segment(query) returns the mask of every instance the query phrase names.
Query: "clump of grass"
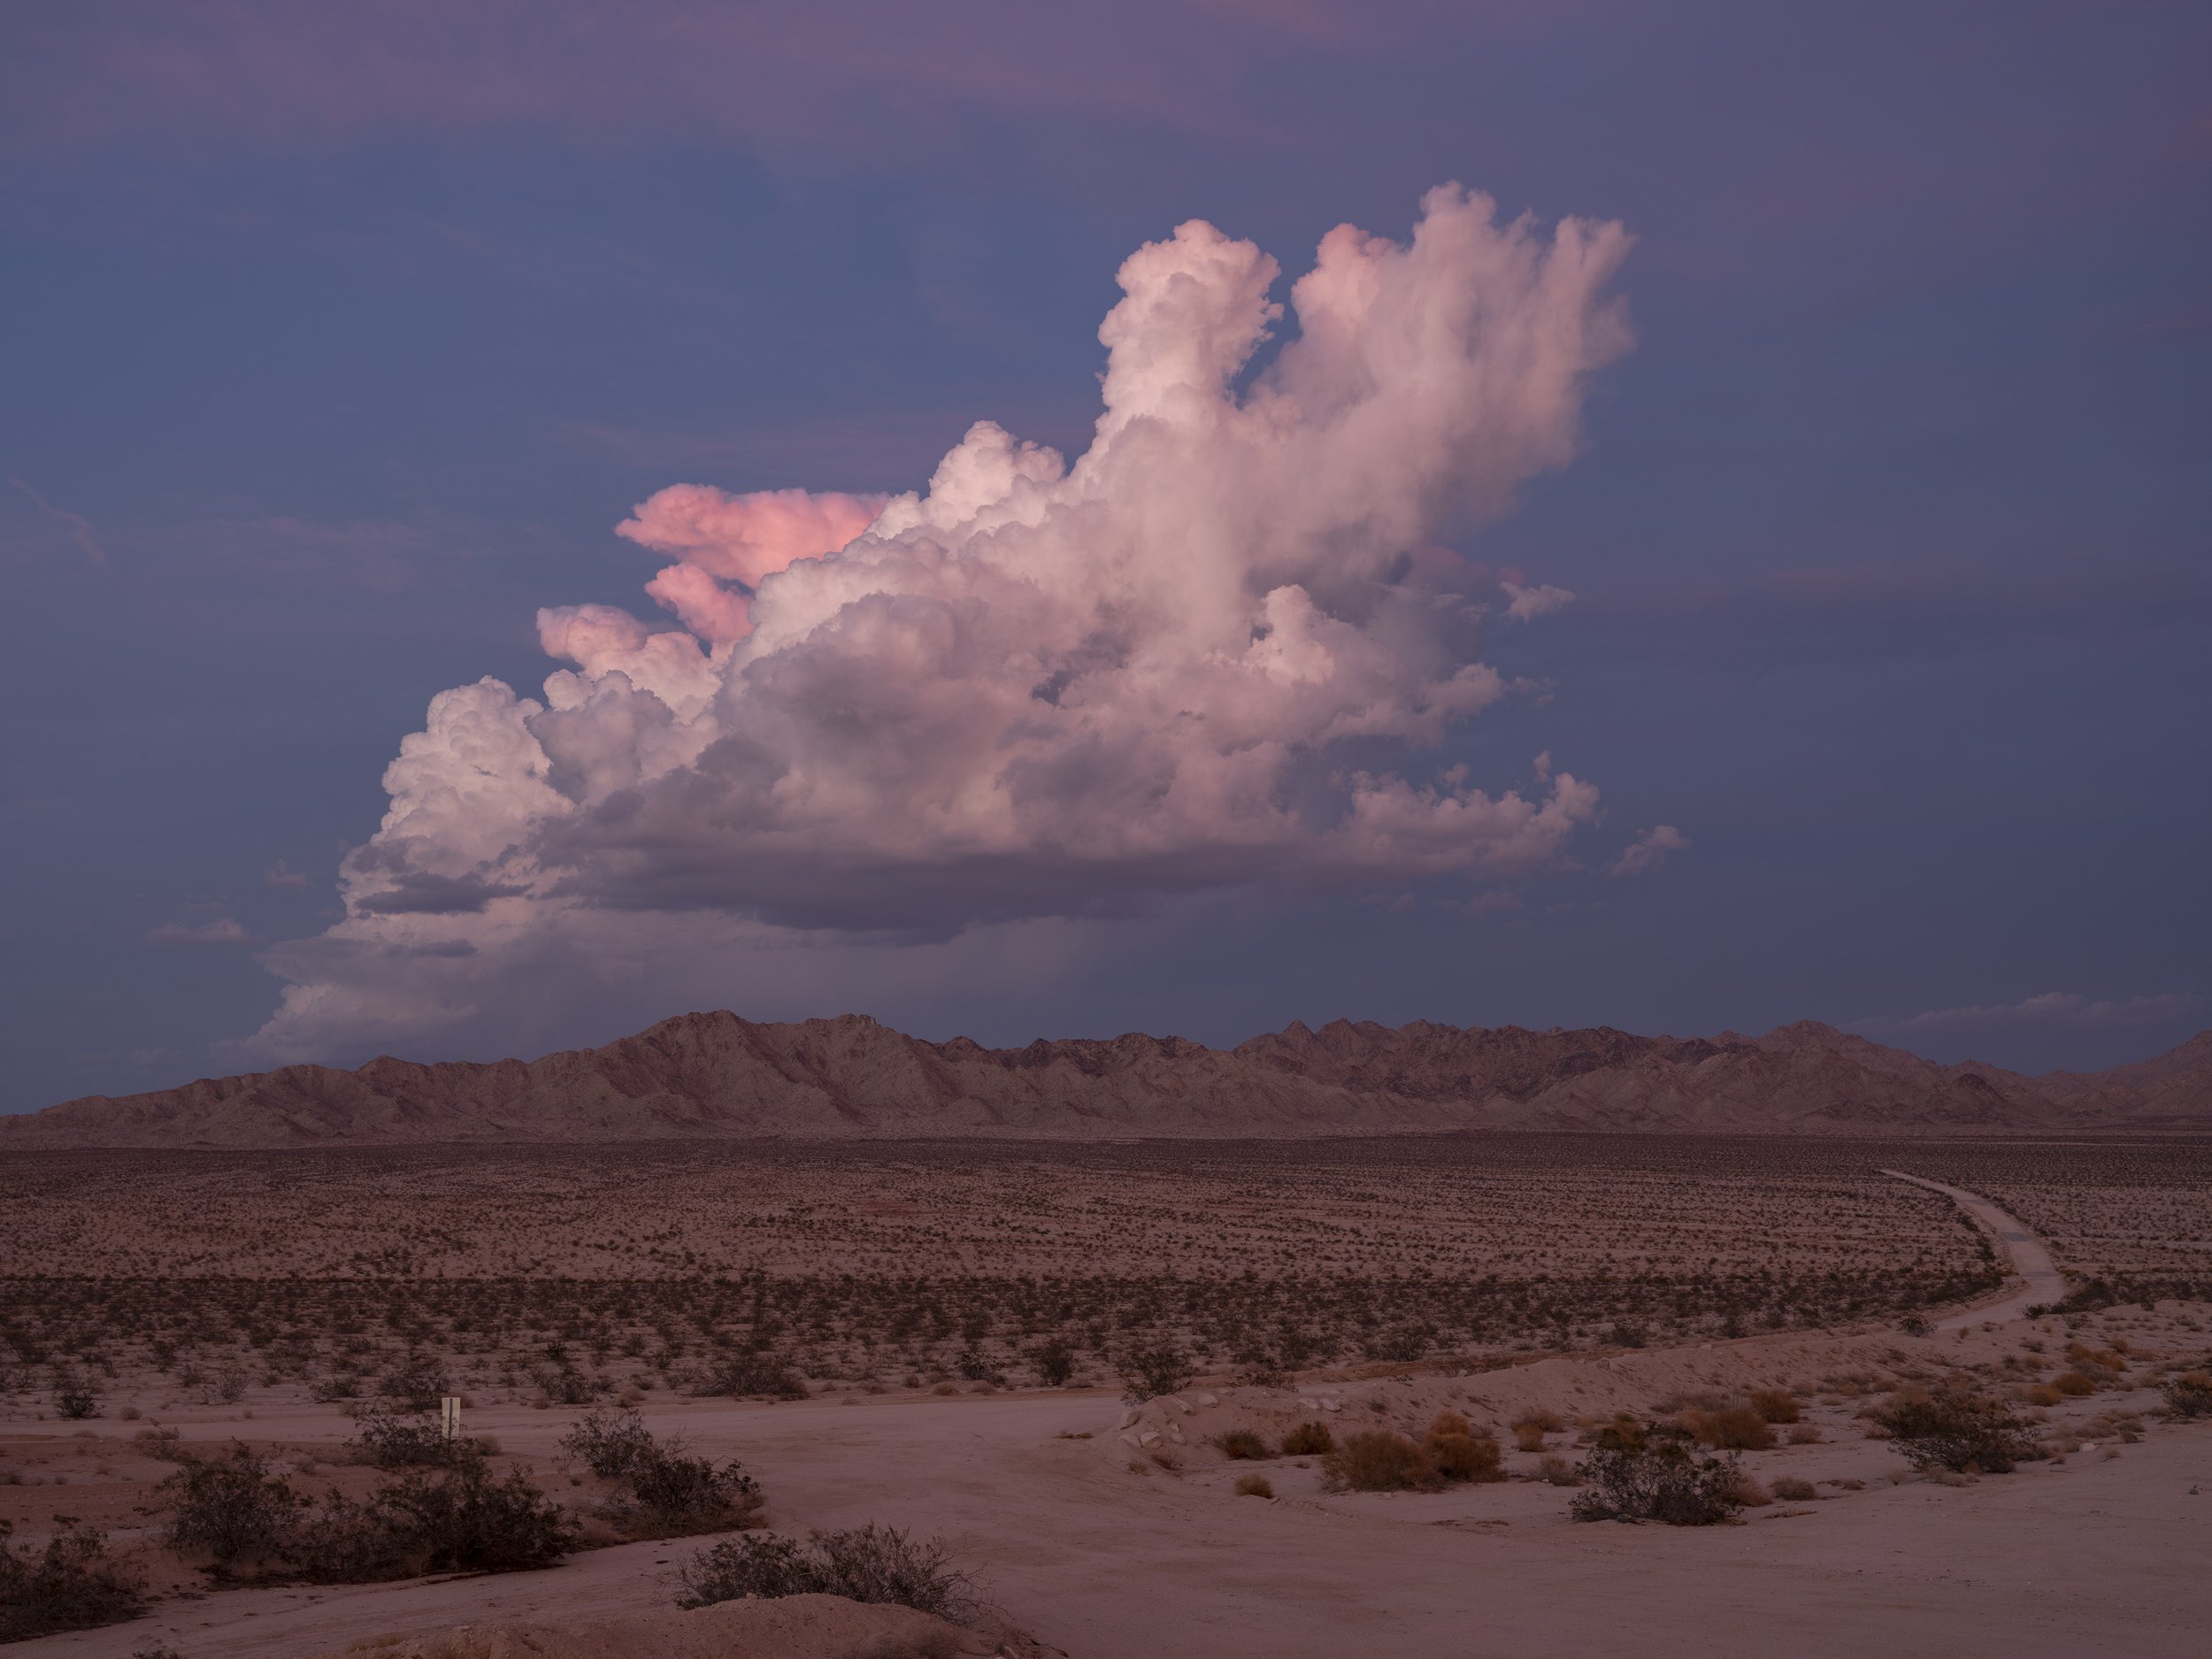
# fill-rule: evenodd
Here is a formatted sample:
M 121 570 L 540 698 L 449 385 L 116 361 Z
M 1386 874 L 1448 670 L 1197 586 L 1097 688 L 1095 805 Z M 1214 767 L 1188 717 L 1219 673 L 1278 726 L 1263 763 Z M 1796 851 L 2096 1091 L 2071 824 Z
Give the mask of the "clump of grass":
M 1225 1456 L 1233 1460 L 1263 1460 L 1271 1455 L 1264 1440 L 1255 1432 L 1244 1429 L 1231 1429 L 1217 1436 L 1214 1442 Z
M 1403 1435 L 1385 1428 L 1352 1432 L 1323 1457 L 1323 1485 L 1329 1491 L 1370 1491 L 1417 1490 L 1434 1479 L 1421 1448 Z
M 1281 1445 L 1282 1455 L 1286 1456 L 1324 1455 L 1333 1450 L 1335 1442 L 1333 1432 L 1325 1423 L 1309 1420 L 1298 1424 L 1284 1436 Z
M 1499 1444 L 1488 1432 L 1475 1432 L 1463 1417 L 1448 1410 L 1436 1415 L 1425 1437 L 1421 1449 L 1439 1483 L 1503 1479 Z
M 1770 1449 L 1777 1441 L 1768 1421 L 1751 1407 L 1729 1407 L 1715 1410 L 1686 1412 L 1681 1425 L 1698 1441 L 1715 1449 L 1735 1450 Z
M 2066 1397 L 2085 1397 L 2094 1393 L 2097 1386 L 2096 1379 L 2079 1370 L 2069 1370 L 2054 1378 L 2049 1386 L 2059 1395 Z
M 977 1589 L 971 1576 L 953 1567 L 949 1550 L 938 1540 L 916 1540 L 902 1530 L 870 1524 L 856 1530 L 814 1533 L 805 1544 L 770 1533 L 751 1533 L 725 1540 L 700 1552 L 680 1571 L 679 1607 L 695 1608 L 750 1596 L 773 1598 L 808 1594 L 827 1594 L 870 1603 L 895 1603 L 956 1622 L 978 1605 Z
M 1572 1486 L 1581 1484 L 1581 1475 L 1574 1463 L 1566 1457 L 1551 1453 L 1541 1458 L 1538 1466 L 1537 1479 L 1555 1486 Z
M 1790 1445 L 1807 1445 L 1822 1443 L 1824 1438 L 1820 1428 L 1815 1424 L 1800 1422 L 1790 1425 L 1785 1437 Z
M 127 1621 L 138 1617 L 147 1607 L 142 1584 L 106 1559 L 104 1534 L 76 1524 L 64 1525 L 41 1549 L 11 1544 L 12 1524 L 0 1519 L 0 1643 Z
M 1770 1425 L 1791 1425 L 1798 1423 L 1801 1417 L 1800 1404 L 1793 1392 L 1786 1388 L 1754 1390 L 1748 1396 L 1749 1406 L 1763 1421 Z
M 1239 1495 L 1272 1499 L 1275 1495 L 1271 1481 L 1264 1476 L 1254 1473 L 1240 1476 L 1234 1483 L 1234 1492 Z
M 1775 1478 L 1770 1484 L 1770 1490 L 1775 1498 L 1788 1502 L 1807 1502 L 1817 1499 L 1819 1494 L 1813 1484 L 1801 1477 L 1786 1475 Z

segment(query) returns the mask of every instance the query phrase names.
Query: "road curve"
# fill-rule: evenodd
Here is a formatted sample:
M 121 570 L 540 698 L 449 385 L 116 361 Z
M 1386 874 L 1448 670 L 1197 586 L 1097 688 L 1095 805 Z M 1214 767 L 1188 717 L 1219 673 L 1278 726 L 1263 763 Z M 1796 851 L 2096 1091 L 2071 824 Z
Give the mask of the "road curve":
M 1976 1223 L 1991 1233 L 2008 1258 L 2013 1272 L 2024 1286 L 1937 1321 L 1932 1328 L 1939 1332 L 2022 1317 L 2032 1305 L 2058 1302 L 2066 1293 L 2066 1285 L 2047 1245 L 2023 1223 L 1979 1194 L 1897 1170 L 1885 1169 L 1880 1173 L 1946 1194 L 1960 1205 Z

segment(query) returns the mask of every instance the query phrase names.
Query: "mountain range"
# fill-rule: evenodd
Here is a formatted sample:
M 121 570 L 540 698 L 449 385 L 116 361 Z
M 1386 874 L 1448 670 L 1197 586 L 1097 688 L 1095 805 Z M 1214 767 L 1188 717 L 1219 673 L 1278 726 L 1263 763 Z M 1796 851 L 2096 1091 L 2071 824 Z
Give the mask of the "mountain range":
M 1944 1066 L 1812 1021 L 1785 1025 L 1762 1037 L 1647 1038 L 1606 1028 L 1544 1031 L 1337 1021 L 1316 1030 L 1300 1023 L 1223 1051 L 1171 1036 L 1035 1041 L 1019 1049 L 989 1049 L 964 1038 L 929 1043 L 859 1015 L 770 1025 L 718 1011 L 682 1015 L 610 1044 L 522 1062 L 418 1064 L 384 1056 L 352 1071 L 303 1064 L 123 1097 L 89 1096 L 0 1121 L 0 1150 L 103 1147 L 236 1148 L 697 1139 L 1025 1138 L 1071 1141 L 1141 1137 L 1272 1138 L 1507 1130 L 1824 1134 L 2212 1131 L 2212 1030 L 2156 1058 L 2099 1072 L 2025 1076 L 1975 1062 Z

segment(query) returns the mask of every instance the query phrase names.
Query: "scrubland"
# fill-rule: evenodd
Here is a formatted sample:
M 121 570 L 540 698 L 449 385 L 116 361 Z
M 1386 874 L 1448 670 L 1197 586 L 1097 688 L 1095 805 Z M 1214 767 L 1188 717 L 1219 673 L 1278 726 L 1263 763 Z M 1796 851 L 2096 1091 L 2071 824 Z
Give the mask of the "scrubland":
M 1718 1572 L 1760 1613 L 1732 1634 L 1704 1592 L 1675 1652 L 1853 1652 L 1925 1638 L 1961 1653 L 2024 1653 L 2019 1632 L 2067 1629 L 2144 1653 L 2185 1652 L 2193 1617 L 2158 1586 L 2206 1526 L 2181 1475 L 2212 1477 L 2212 1310 L 2192 1277 L 2212 1161 L 2195 1147 L 1952 1147 L 1530 1136 L 1310 1146 L 741 1148 L 21 1157 L 0 1171 L 8 1236 L 0 1335 L 0 1580 L 79 1557 L 152 1610 L 134 1624 L 31 1640 L 25 1653 L 300 1655 L 501 1616 L 666 1617 L 684 1597 L 861 1592 L 989 1626 L 988 1650 L 1037 1655 L 1425 1653 L 1466 1613 L 1452 1589 L 1486 1552 L 1485 1614 L 1501 1641 L 1594 1640 Z M 2001 1285 L 2000 1257 L 1947 1197 L 1878 1173 L 1886 1164 L 1990 1193 L 2050 1231 L 2072 1291 L 2036 1319 L 1934 1332 L 1932 1320 Z M 1933 1624 L 1873 1629 L 1864 1577 Z M 419 1409 L 461 1394 L 467 1439 L 446 1448 Z M 560 1571 L 488 1578 L 423 1578 L 558 1561 Z M 2016 1565 L 2062 1546 L 2083 1576 Z M 1709 1544 L 1665 1544 L 1682 1522 Z

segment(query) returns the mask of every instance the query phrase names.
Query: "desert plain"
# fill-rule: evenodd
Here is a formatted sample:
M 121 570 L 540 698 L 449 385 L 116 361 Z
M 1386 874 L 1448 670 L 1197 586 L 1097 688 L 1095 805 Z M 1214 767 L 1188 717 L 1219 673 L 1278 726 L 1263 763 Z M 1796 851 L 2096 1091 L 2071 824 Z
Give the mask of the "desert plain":
M 15 1645 L 26 1655 L 613 1653 L 1237 1655 L 2202 1653 L 2212 1609 L 2200 1568 L 2212 1532 L 2212 1420 L 2175 1411 L 2171 1384 L 2212 1365 L 2212 1141 L 2191 1138 L 1898 1140 L 1506 1133 L 1300 1141 L 748 1143 L 19 1153 L 0 1165 L 0 1511 L 19 1546 L 89 1525 L 150 1592 L 142 1617 Z M 369 1491 L 362 1426 L 436 1398 L 459 1398 L 466 1432 L 583 1528 L 560 1565 L 342 1586 L 276 1571 L 218 1571 L 170 1539 L 177 1471 L 244 1446 L 305 1500 Z M 746 1523 L 795 1539 L 876 1524 L 942 1544 L 974 1591 L 955 1624 L 840 1624 L 794 1601 L 676 1611 L 680 1574 L 714 1536 L 642 1536 L 605 1521 L 607 1487 L 560 1444 L 587 1416 L 629 1413 L 652 1435 L 744 1468 L 763 1505 Z M 1740 1504 L 1713 1526 L 1578 1523 L 1569 1512 L 1608 1424 L 1693 1425 L 1709 1455 L 1735 1462 Z M 1445 1413 L 1498 1448 L 1496 1478 L 1359 1491 L 1295 1439 L 1302 1425 L 1421 1441 Z M 2009 1473 L 1914 1468 L 1882 1426 L 1885 1409 L 1946 1388 L 2005 1402 L 2034 1444 Z

